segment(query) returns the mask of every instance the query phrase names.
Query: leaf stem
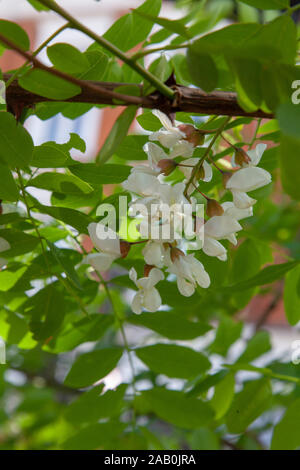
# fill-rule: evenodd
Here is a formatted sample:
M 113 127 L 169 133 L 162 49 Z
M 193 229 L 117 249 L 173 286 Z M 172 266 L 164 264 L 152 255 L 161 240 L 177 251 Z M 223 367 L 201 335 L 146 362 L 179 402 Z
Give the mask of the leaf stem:
M 137 62 L 133 60 L 125 54 L 117 47 L 104 38 L 104 37 L 97 34 L 81 23 L 53 0 L 40 0 L 40 3 L 54 11 L 67 20 L 71 27 L 84 33 L 93 39 L 99 44 L 121 60 L 138 73 L 164 95 L 170 99 L 174 99 L 175 92 Z
M 161 52 L 159 51 L 172 50 L 183 49 L 188 48 L 190 44 L 188 43 L 183 43 L 185 44 L 175 45 L 170 44 L 162 47 L 143 49 L 140 51 L 131 56 L 132 61 L 137 61 L 137 60 L 146 56 L 147 55 L 154 53 Z

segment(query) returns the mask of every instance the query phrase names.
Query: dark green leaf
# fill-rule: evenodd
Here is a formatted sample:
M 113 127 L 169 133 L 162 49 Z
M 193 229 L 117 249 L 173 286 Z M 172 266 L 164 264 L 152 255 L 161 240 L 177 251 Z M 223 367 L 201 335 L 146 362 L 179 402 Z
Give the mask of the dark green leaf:
M 97 350 L 84 354 L 80 355 L 74 363 L 65 380 L 65 385 L 75 388 L 83 388 L 91 385 L 107 375 L 117 364 L 122 355 L 122 349 L 118 348 L 104 348 L 106 349 Z
M 120 183 L 125 180 L 128 176 L 130 172 L 130 167 L 125 165 L 113 164 L 107 164 L 99 166 L 93 163 L 77 163 L 69 167 L 70 171 L 78 177 L 92 185 L 109 184 L 116 183 Z
M 0 30 L 2 35 L 4 36 L 20 48 L 26 51 L 30 50 L 30 43 L 29 38 L 26 32 L 18 24 L 1 18 L 0 23 Z M 3 46 L 7 47 L 4 43 Z
M 0 150 L 0 160 L 7 163 L 12 168 L 18 167 L 23 168 L 29 164 L 32 157 L 33 147 L 33 142 L 31 137 L 21 124 L 18 124 L 10 112 L 0 112 L 0 137 L 1 141 Z
M 50 99 L 59 100 L 66 100 L 72 97 L 81 93 L 81 88 L 78 86 L 49 72 L 39 69 L 32 69 L 24 75 L 19 79 L 19 83 L 22 88 L 31 92 L 42 96 Z
M 57 43 L 47 48 L 47 53 L 48 57 L 52 63 L 56 68 L 65 72 L 73 74 L 80 73 L 84 72 L 89 66 L 89 62 L 85 55 L 73 46 L 69 44 L 63 43 Z

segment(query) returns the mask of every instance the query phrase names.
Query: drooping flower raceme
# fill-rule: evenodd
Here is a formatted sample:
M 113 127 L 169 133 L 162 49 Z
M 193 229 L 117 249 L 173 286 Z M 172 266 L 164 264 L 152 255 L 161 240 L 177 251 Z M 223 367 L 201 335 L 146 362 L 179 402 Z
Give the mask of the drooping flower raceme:
M 237 233 L 242 230 L 241 220 L 252 216 L 255 200 L 249 197 L 247 193 L 270 183 L 271 175 L 264 169 L 257 167 L 265 149 L 266 144 L 258 144 L 254 150 L 245 151 L 239 148 L 232 163 L 237 169 L 230 174 L 221 171 L 226 178 L 225 188 L 231 192 L 233 201 L 220 202 L 207 196 L 201 191 L 205 189 L 205 183 L 211 181 L 213 176 L 212 167 L 209 162 L 193 155 L 195 148 L 203 143 L 204 132 L 190 124 L 172 122 L 170 118 L 158 110 L 153 112 L 163 125 L 160 130 L 149 135 L 149 141 L 142 147 L 148 160 L 145 164 L 134 166 L 127 180 L 122 183 L 123 188 L 132 194 L 132 200 L 129 204 L 128 216 L 133 216 L 138 222 L 137 228 L 140 238 L 137 243 L 144 243 L 142 254 L 146 263 L 143 277 L 139 278 L 134 268 L 129 271 L 129 276 L 138 289 L 132 301 L 132 311 L 139 314 L 144 309 L 153 312 L 160 308 L 162 301 L 156 285 L 166 277 L 175 276 L 179 292 L 184 296 L 192 296 L 197 287 L 208 288 L 210 284 L 210 277 L 203 264 L 197 259 L 199 253 L 215 257 L 222 261 L 227 260 L 227 251 L 222 241 L 226 240 L 235 245 L 237 244 Z M 103 237 L 104 226 L 92 222 L 87 229 L 98 253 L 86 255 L 85 261 L 99 271 L 107 270 L 116 259 L 127 255 L 131 243 L 119 239 L 118 235 L 113 231 L 107 230 L 107 238 Z M 206 216 L 198 214 L 196 200 L 193 195 L 198 189 L 207 200 Z M 175 168 L 179 169 L 185 177 L 184 181 L 179 181 L 178 173 L 173 180 L 167 178 Z M 191 238 L 183 229 L 185 222 L 192 220 L 193 228 Z

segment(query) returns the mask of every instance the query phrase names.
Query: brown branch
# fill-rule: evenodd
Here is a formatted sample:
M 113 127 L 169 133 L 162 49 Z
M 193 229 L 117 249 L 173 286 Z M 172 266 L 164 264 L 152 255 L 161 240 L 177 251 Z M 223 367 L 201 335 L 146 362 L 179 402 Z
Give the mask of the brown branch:
M 263 118 L 273 118 L 274 115 L 266 113 L 261 110 L 249 113 L 242 109 L 237 102 L 237 94 L 230 92 L 217 91 L 210 93 L 206 93 L 200 89 L 175 85 L 171 87 L 175 92 L 175 97 L 172 101 L 158 92 L 153 93 L 147 96 L 133 96 L 121 94 L 114 91 L 116 88 L 128 84 L 122 83 L 99 82 L 82 80 L 67 74 L 54 68 L 46 66 L 31 54 L 21 49 L 4 36 L 0 34 L 0 41 L 2 42 L 32 63 L 35 67 L 68 81 L 81 88 L 81 93 L 65 101 L 68 102 L 74 102 L 111 105 L 117 105 L 116 100 L 122 101 L 122 106 L 128 106 L 133 104 L 141 108 L 158 109 L 169 114 L 180 111 L 210 115 L 241 116 Z M 54 101 L 25 90 L 19 85 L 17 81 L 13 81 L 9 86 L 6 93 L 6 97 L 8 105 L 19 102 L 26 106 L 31 106 L 39 102 Z M 4 75 L 5 82 L 9 79 L 9 75 Z M 135 85 L 140 89 L 142 94 L 142 85 Z

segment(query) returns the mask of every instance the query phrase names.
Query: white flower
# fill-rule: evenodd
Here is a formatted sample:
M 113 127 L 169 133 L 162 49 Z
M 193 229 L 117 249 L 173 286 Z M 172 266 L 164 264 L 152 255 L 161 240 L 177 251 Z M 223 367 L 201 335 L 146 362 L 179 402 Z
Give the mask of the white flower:
M 170 158 L 168 154 L 165 153 L 161 147 L 156 144 L 152 142 L 149 142 L 144 145 L 143 149 L 146 154 L 147 154 L 150 167 L 154 170 L 158 169 L 157 165 L 160 160 Z
M 163 128 L 149 136 L 149 140 L 154 141 L 159 141 L 165 148 L 172 149 L 169 156 L 172 158 L 179 156 L 185 157 L 189 157 L 193 155 L 194 148 L 193 144 L 185 140 L 185 133 L 181 131 L 178 127 L 174 126 L 169 118 L 165 114 L 158 110 L 154 110 L 153 113 L 160 121 L 163 126 Z
M 134 167 L 127 180 L 122 183 L 123 188 L 128 191 L 132 192 L 145 197 L 150 196 L 154 196 L 159 194 L 161 184 L 157 178 L 153 173 L 153 170 L 145 166 L 145 170 L 140 167 Z
M 194 254 L 185 255 L 182 252 L 182 255 L 175 256 L 173 262 L 170 256 L 166 261 L 168 266 L 168 272 L 176 275 L 177 279 L 177 284 L 179 292 L 184 296 L 188 297 L 194 294 L 197 284 L 203 288 L 208 288 L 210 284 L 210 279 L 208 273 L 206 272 L 202 263 L 194 257 Z
M 155 286 L 158 282 L 164 279 L 164 275 L 162 271 L 156 268 L 152 268 L 150 272 L 148 277 L 143 277 L 137 280 L 137 273 L 133 267 L 129 272 L 129 276 L 131 280 L 135 283 L 139 290 L 135 295 L 132 302 L 132 309 L 134 313 L 139 314 L 141 313 L 143 308 L 151 312 L 156 312 L 162 304 L 162 301 L 159 293 Z
M 255 199 L 249 197 L 246 193 L 262 187 L 270 183 L 271 181 L 271 174 L 264 169 L 256 167 L 260 160 L 264 151 L 268 147 L 264 144 L 258 144 L 254 150 L 250 150 L 246 153 L 250 159 L 249 163 L 244 162 L 241 169 L 237 170 L 229 179 L 226 184 L 227 189 L 231 190 L 233 197 L 233 201 L 236 207 L 241 209 L 245 209 L 254 205 L 256 201 Z
M 191 195 L 195 190 L 195 185 L 197 188 L 197 184 L 200 178 L 202 181 L 207 182 L 211 181 L 213 174 L 212 169 L 208 162 L 207 163 L 204 159 L 203 166 L 203 176 L 201 179 L 197 173 L 193 179 L 193 180 L 189 186 L 187 195 Z M 200 160 L 200 158 L 190 158 L 185 160 L 181 163 L 184 165 L 190 165 L 190 167 L 183 166 L 179 166 L 180 171 L 184 174 L 186 178 L 184 181 L 186 184 L 190 179 L 195 166 L 197 165 Z
M 146 264 L 151 265 L 153 265 L 160 268 L 163 267 L 163 257 L 165 253 L 165 250 L 163 246 L 163 243 L 159 242 L 160 241 L 149 240 L 145 246 L 142 251 Z
M 88 231 L 91 239 L 94 245 L 100 253 L 89 254 L 84 258 L 83 262 L 92 266 L 99 271 L 104 271 L 108 270 L 115 259 L 121 257 L 120 240 L 116 233 L 112 230 L 108 228 L 101 224 L 95 223 L 91 223 L 88 227 Z M 107 238 L 103 239 L 102 235 L 105 230 Z
M 227 260 L 227 253 L 225 247 L 217 240 L 227 239 L 234 244 L 238 243 L 237 242 L 235 236 L 236 232 L 241 230 L 242 228 L 236 219 L 229 215 L 224 214 L 220 216 L 213 216 L 205 223 L 204 228 L 204 234 L 203 251 L 209 256 L 215 256 L 219 259 L 223 261 Z
M 0 252 L 6 251 L 10 249 L 11 247 L 9 243 L 10 242 L 6 242 L 8 241 L 1 237 L 0 238 Z

